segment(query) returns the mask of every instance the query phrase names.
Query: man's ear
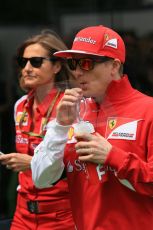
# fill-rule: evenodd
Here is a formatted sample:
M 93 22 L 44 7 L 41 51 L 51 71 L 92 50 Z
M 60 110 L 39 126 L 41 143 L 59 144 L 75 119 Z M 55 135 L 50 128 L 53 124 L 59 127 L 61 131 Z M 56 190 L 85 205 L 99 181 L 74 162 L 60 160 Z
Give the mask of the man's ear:
M 121 65 L 121 61 L 118 59 L 114 59 L 112 65 L 113 66 L 112 70 L 112 74 L 115 75 L 117 75 L 115 74 L 120 72 Z

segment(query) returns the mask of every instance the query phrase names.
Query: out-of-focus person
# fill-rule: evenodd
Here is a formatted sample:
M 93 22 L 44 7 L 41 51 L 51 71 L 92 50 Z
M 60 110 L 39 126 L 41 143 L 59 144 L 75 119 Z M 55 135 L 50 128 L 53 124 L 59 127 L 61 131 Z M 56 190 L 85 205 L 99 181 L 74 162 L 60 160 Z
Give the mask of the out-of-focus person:
M 18 172 L 19 184 L 17 190 L 18 193 L 16 209 L 11 226 L 11 230 L 18 230 L 37 229 L 42 230 L 46 229 L 59 230 L 74 230 L 74 225 L 70 205 L 67 181 L 65 178 L 61 178 L 55 186 L 43 189 L 37 189 L 32 182 L 30 163 L 36 147 L 43 139 L 47 128 L 48 122 L 55 118 L 55 110 L 57 105 L 63 94 L 63 90 L 68 87 L 69 80 L 72 76 L 72 74 L 64 63 L 59 58 L 52 56 L 55 51 L 66 49 L 66 46 L 59 36 L 53 31 L 48 30 L 33 36 L 24 41 L 19 48 L 17 54 L 17 62 L 19 70 L 20 86 L 27 91 L 26 95 L 21 97 L 15 104 L 14 115 L 16 130 L 16 152 L 6 154 L 0 157 L 0 162 L 9 169 Z

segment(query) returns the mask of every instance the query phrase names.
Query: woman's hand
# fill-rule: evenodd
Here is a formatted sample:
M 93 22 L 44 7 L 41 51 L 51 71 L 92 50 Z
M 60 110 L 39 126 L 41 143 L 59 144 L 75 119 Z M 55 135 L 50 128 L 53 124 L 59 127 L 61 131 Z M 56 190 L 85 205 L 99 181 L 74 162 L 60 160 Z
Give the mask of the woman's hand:
M 30 163 L 32 158 L 33 157 L 26 154 L 16 153 L 8 153 L 10 154 L 6 154 L 0 155 L 0 161 L 2 165 L 6 165 L 6 168 L 9 169 L 10 169 L 16 172 L 28 170 L 26 169 L 30 169 Z

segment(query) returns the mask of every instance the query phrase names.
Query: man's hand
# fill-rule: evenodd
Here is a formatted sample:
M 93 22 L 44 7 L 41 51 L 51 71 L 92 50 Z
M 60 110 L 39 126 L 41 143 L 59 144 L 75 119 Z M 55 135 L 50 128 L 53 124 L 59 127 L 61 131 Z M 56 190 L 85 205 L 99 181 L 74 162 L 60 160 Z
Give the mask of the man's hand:
M 33 157 L 26 154 L 16 153 L 9 153 L 11 154 L 6 154 L 0 155 L 0 162 L 2 165 L 6 165 L 6 168 L 9 169 L 10 169 L 16 172 L 28 170 L 26 169 L 30 169 L 30 163 L 32 158 Z
M 83 161 L 87 161 L 99 164 L 103 164 L 105 161 L 107 157 L 107 156 L 112 148 L 112 145 L 103 137 L 99 134 L 97 133 L 93 134 L 95 135 L 91 134 L 83 133 L 85 134 L 78 134 L 74 137 L 77 139 L 82 141 L 78 141 L 76 145 L 75 144 L 76 151 L 79 156 L 79 160 Z
M 57 107 L 57 117 L 56 115 L 57 121 L 58 123 L 64 126 L 74 124 L 72 123 L 76 120 L 77 114 L 77 102 L 78 104 L 82 97 L 83 96 L 82 91 L 80 88 L 72 88 L 74 89 L 69 89 L 65 90 L 64 96 L 63 97 L 59 103 Z

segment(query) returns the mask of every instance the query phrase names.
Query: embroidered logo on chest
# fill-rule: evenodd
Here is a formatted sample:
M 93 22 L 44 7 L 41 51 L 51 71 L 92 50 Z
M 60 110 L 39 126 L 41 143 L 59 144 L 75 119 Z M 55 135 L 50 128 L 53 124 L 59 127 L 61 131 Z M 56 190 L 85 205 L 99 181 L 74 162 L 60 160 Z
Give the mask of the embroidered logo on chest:
M 23 112 L 18 112 L 16 116 L 15 121 L 16 125 L 19 125 L 19 123 L 23 115 Z M 22 122 L 22 126 L 27 126 L 28 124 L 28 114 L 26 113 L 25 112 L 24 117 Z
M 132 140 L 136 140 L 136 135 L 138 123 L 138 122 L 143 119 L 136 120 L 129 118 L 116 117 L 116 118 L 111 117 L 107 119 L 106 135 L 104 136 L 108 139 L 117 139 Z

